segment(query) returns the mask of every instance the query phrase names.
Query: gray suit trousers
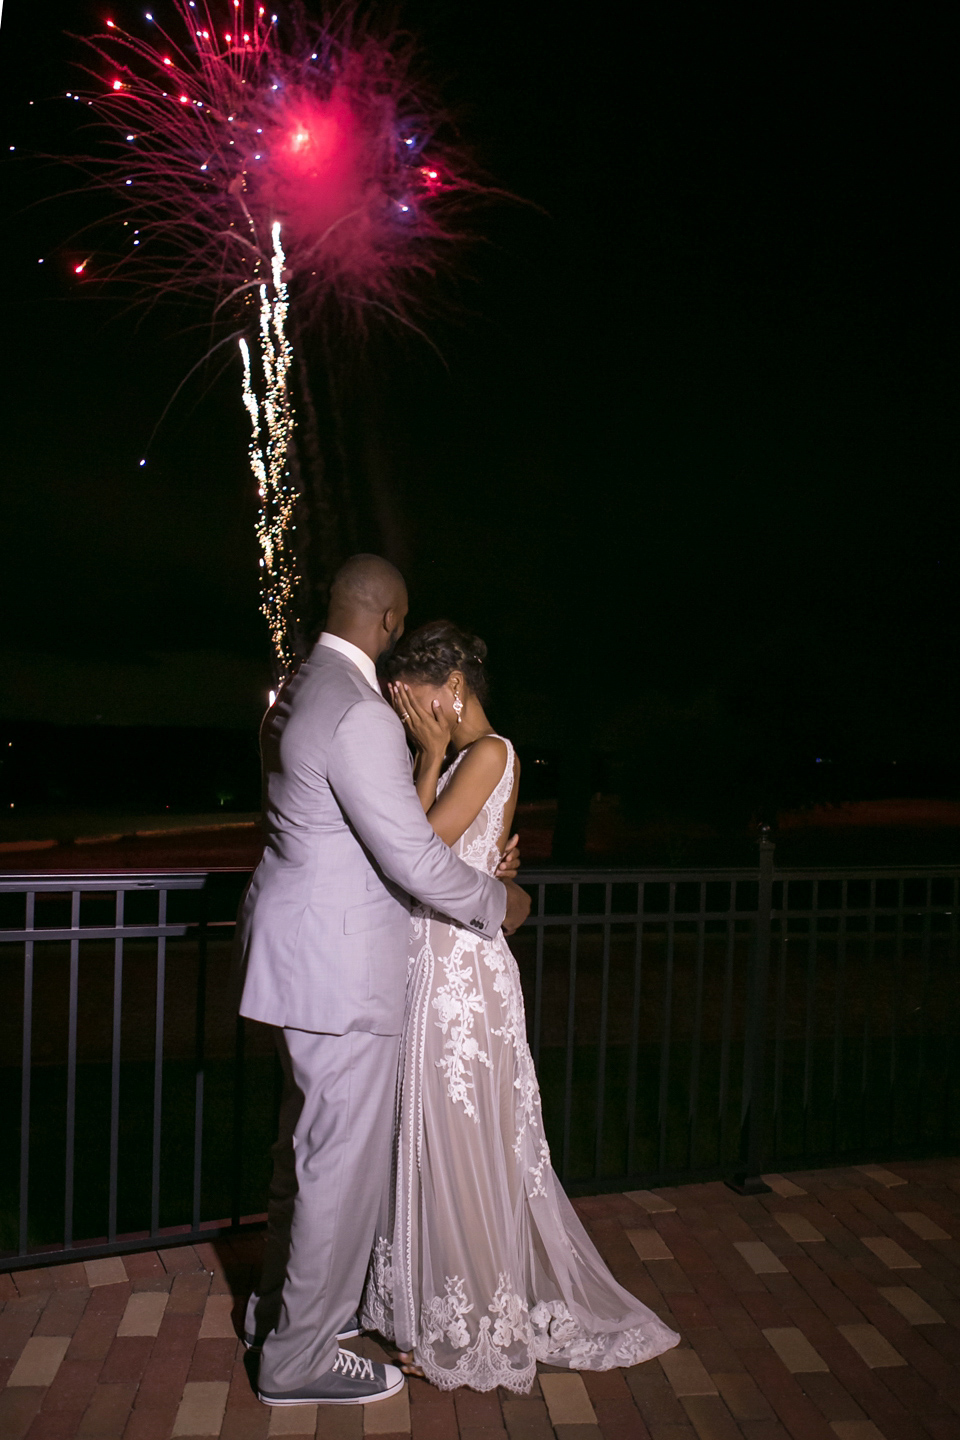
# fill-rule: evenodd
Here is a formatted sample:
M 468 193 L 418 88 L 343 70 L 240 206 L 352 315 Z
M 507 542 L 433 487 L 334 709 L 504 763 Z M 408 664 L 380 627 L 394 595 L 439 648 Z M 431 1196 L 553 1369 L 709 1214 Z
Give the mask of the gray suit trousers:
M 262 1389 L 283 1391 L 303 1386 L 331 1368 L 337 1352 L 336 1336 L 359 1306 L 381 1204 L 390 1179 L 399 1036 L 354 1031 L 332 1035 L 286 1028 L 274 1030 L 285 1078 L 270 1197 L 268 1228 L 260 1290 L 250 1297 L 245 1329 L 260 1336 L 269 1331 L 263 1346 L 259 1382 Z

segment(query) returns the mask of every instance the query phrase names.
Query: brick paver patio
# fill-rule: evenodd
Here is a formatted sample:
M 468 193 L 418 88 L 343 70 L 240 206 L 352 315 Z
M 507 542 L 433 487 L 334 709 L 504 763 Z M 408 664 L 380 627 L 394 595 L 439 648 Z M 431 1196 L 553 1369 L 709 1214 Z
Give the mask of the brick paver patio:
M 682 1333 L 681 1348 L 632 1370 L 576 1374 L 543 1368 L 532 1396 L 439 1392 L 417 1380 L 389 1401 L 367 1407 L 266 1409 L 253 1395 L 235 1327 L 259 1257 L 260 1237 L 0 1275 L 0 1437 L 12 1440 L 166 1440 L 172 1436 L 221 1436 L 225 1440 L 265 1440 L 274 1436 L 316 1436 L 320 1440 L 357 1440 L 364 1435 L 432 1440 L 755 1440 L 960 1440 L 960 1161 L 937 1161 L 769 1176 L 774 1194 L 741 1199 L 719 1183 L 579 1200 L 576 1206 L 618 1279 Z M 366 1339 L 354 1343 L 368 1354 L 381 1353 Z

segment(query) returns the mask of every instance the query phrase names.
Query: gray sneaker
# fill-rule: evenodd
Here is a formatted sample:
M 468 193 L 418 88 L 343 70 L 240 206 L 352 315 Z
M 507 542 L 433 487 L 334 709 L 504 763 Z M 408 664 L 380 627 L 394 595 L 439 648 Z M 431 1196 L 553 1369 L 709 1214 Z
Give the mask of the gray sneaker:
M 362 1333 L 359 1323 L 358 1315 L 354 1314 L 345 1324 L 345 1328 L 339 1331 L 336 1338 L 340 1341 L 358 1337 Z M 245 1331 L 242 1337 L 242 1341 L 246 1349 L 261 1350 L 266 1335 L 255 1335 Z
M 311 1383 L 293 1390 L 278 1392 L 259 1390 L 258 1396 L 262 1403 L 273 1406 L 312 1404 L 334 1404 L 338 1405 L 365 1404 L 385 1399 L 401 1390 L 405 1382 L 404 1374 L 395 1366 L 373 1362 L 341 1348 L 331 1369 Z

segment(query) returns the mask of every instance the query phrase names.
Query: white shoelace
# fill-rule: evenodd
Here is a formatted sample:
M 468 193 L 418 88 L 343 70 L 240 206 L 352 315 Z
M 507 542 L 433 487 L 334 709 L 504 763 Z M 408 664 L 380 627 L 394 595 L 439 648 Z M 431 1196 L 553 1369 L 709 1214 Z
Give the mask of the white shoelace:
M 339 1349 L 337 1357 L 332 1367 L 332 1371 L 341 1373 L 347 1378 L 365 1380 L 374 1380 L 373 1364 L 370 1360 L 343 1349 Z

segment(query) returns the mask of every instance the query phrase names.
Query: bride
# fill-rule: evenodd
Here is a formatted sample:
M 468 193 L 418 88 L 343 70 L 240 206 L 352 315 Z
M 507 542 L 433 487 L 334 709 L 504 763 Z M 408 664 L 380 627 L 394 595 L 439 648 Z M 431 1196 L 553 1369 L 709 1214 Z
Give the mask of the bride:
M 442 1388 L 531 1390 L 538 1361 L 572 1369 L 597 1370 L 634 1365 L 677 1345 L 679 1337 L 615 1281 L 588 1236 L 554 1174 L 542 1123 L 539 1089 L 528 1045 L 518 968 L 501 932 L 487 940 L 422 907 L 413 908 L 405 1018 L 400 1055 L 394 1183 L 390 1213 L 381 1216 L 360 1321 L 395 1343 L 407 1368 Z M 417 750 L 414 781 L 434 831 L 468 863 L 493 875 L 510 829 L 517 802 L 519 765 L 511 743 L 494 732 L 485 714 L 484 642 L 441 620 L 412 632 L 398 646 L 389 661 L 390 697 Z

